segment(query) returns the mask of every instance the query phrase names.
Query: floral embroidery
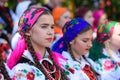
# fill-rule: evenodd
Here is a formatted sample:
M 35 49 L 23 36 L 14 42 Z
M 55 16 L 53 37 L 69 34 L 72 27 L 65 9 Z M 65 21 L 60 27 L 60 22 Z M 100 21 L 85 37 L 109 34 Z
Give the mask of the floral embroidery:
M 107 58 L 103 59 L 99 59 L 98 61 L 96 61 L 98 64 L 99 65 L 95 67 L 98 67 L 95 69 L 102 71 L 113 71 L 117 69 L 116 63 L 112 60 L 110 59 L 105 59 Z
M 29 72 L 26 74 L 27 80 L 34 80 L 35 75 L 34 74 L 33 72 Z
M 114 68 L 115 67 L 113 63 L 109 60 L 106 60 L 103 65 L 104 65 L 104 69 L 106 70 L 110 70 Z

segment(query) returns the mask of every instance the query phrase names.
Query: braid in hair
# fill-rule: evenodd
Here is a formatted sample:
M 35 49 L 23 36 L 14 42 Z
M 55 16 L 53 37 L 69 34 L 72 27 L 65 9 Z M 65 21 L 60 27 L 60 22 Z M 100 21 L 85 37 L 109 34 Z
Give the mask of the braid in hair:
M 9 80 L 11 80 L 9 75 L 8 74 L 8 73 L 3 62 L 3 60 L 0 54 L 0 71 L 1 69 L 0 74 L 1 72 L 3 76 L 4 74 L 4 79 Z
M 66 43 L 67 45 L 67 49 L 71 56 L 74 61 L 76 61 L 75 57 L 72 52 L 70 45 L 67 41 Z
M 25 41 L 28 47 L 28 49 L 30 52 L 32 56 L 35 63 L 34 65 L 44 74 L 47 79 L 52 80 L 54 79 L 51 77 L 51 75 L 49 75 L 46 71 L 44 67 L 43 69 L 43 67 L 40 63 L 35 53 L 34 48 L 33 48 L 31 43 L 30 38 L 29 36 L 24 35 Z
M 61 78 L 62 76 L 62 80 L 68 80 L 67 75 L 66 77 L 65 71 L 58 66 L 54 60 L 53 55 L 52 57 L 52 53 L 50 49 L 51 48 L 46 47 L 48 48 L 46 48 L 48 52 L 53 63 L 58 70 L 60 70 L 60 71 L 62 75 Z

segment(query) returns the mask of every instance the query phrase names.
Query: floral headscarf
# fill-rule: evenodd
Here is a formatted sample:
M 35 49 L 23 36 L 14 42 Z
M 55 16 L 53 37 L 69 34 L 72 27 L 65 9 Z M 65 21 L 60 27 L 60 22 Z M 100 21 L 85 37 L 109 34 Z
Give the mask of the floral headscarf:
M 108 39 L 110 38 L 113 33 L 114 27 L 116 26 L 117 22 L 113 21 L 109 22 L 108 21 L 104 24 L 97 27 L 99 28 L 96 30 L 98 30 L 97 35 L 97 40 L 101 43 L 102 43 Z
M 100 58 L 104 58 L 108 56 L 105 56 L 102 52 L 103 47 L 104 49 L 104 42 L 112 36 L 114 28 L 116 25 L 117 23 L 118 25 L 118 22 L 112 21 L 108 22 L 107 20 L 107 22 L 97 27 L 98 28 L 97 33 L 97 38 L 93 41 L 93 45 L 91 49 L 90 48 L 90 52 L 89 57 L 94 60 L 94 61 L 99 59 Z
M 59 53 L 62 53 L 62 51 L 66 51 L 67 49 L 67 44 L 65 43 L 68 43 L 72 41 L 75 37 L 87 27 L 91 27 L 92 28 L 89 23 L 88 23 L 84 20 L 81 18 L 74 18 L 76 19 L 72 19 L 71 21 L 66 22 L 66 23 L 63 28 L 63 37 L 58 40 L 52 47 L 52 50 Z
M 33 26 L 42 13 L 43 13 L 47 10 L 43 8 L 39 8 L 33 7 L 31 8 L 30 8 L 24 12 L 20 19 L 19 24 L 18 30 L 21 36 L 21 37 L 18 42 L 17 41 L 16 47 L 11 54 L 7 62 L 8 67 L 11 69 L 14 67 L 19 60 L 23 54 L 23 53 L 27 46 L 26 45 L 25 41 L 23 37 L 24 33 L 29 31 Z
M 20 19 L 18 26 L 19 26 L 18 29 L 19 33 L 22 35 L 26 32 L 28 32 L 33 26 L 36 21 L 39 17 L 45 10 L 44 8 L 39 8 L 34 7 L 30 8 L 24 12 L 24 13 Z

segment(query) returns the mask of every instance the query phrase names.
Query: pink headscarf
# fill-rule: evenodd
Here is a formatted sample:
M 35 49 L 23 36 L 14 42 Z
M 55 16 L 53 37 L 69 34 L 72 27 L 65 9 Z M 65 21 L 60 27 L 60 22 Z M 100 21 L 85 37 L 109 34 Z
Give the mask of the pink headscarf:
M 29 31 L 33 26 L 41 14 L 47 10 L 43 8 L 37 8 L 33 7 L 31 8 L 30 8 L 24 12 L 20 19 L 19 24 L 18 30 L 21 36 L 21 37 L 17 43 L 16 47 L 12 53 L 11 54 L 7 62 L 8 67 L 11 69 L 14 67 L 19 60 L 23 54 L 24 51 L 27 47 L 25 41 L 23 37 L 24 33 Z
M 99 20 L 102 15 L 104 14 L 104 11 L 102 10 L 97 10 L 93 12 L 94 21 L 93 25 L 94 23 L 94 27 L 95 29 L 98 25 Z

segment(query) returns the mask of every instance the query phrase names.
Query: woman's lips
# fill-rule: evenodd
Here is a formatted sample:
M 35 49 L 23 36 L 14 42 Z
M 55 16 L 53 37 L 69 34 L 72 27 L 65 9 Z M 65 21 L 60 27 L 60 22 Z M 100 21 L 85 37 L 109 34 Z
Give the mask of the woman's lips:
M 46 38 L 47 41 L 52 42 L 53 38 Z

